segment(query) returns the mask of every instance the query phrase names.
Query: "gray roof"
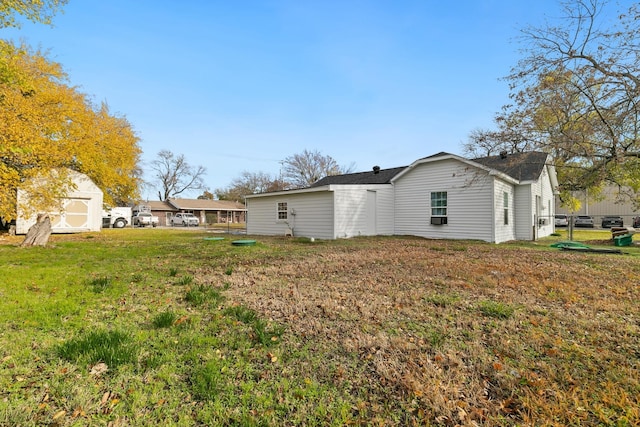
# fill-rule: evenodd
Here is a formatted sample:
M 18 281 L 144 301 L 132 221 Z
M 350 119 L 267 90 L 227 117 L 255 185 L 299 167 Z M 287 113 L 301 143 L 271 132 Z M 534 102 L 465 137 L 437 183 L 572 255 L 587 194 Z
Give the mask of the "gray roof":
M 503 173 L 519 181 L 532 181 L 539 178 L 545 165 L 547 158 L 547 154 L 540 152 L 527 152 L 525 153 L 517 153 L 479 158 L 470 160 L 474 162 Z M 400 167 L 385 169 L 380 169 L 377 173 L 373 170 L 365 172 L 353 173 L 325 177 L 314 183 L 309 188 L 331 185 L 389 184 L 394 177 L 408 167 Z M 452 155 L 443 151 L 419 160 L 435 159 L 439 157 L 450 156 Z
M 377 173 L 373 170 L 366 172 L 352 173 L 340 175 L 327 176 L 317 181 L 309 187 L 316 187 L 328 185 L 343 185 L 382 184 L 386 184 L 390 183 L 391 179 L 407 167 L 396 167 L 398 168 L 380 169 Z
M 533 181 L 539 178 L 546 163 L 547 158 L 547 154 L 542 152 L 526 152 L 522 153 L 516 153 L 472 159 L 472 161 L 503 173 L 519 181 Z

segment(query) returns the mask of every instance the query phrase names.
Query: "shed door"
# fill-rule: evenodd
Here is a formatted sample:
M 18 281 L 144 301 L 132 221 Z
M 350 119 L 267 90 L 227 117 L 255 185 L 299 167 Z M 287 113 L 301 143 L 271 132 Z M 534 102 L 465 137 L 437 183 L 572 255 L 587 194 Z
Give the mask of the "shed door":
M 89 224 L 89 199 L 67 199 L 63 205 L 63 212 L 60 214 L 52 215 L 52 229 L 60 231 L 78 229 L 90 229 Z
M 367 191 L 367 202 L 366 217 L 367 215 L 366 234 L 369 235 L 377 235 L 377 211 L 376 207 L 377 203 L 377 195 L 376 191 Z

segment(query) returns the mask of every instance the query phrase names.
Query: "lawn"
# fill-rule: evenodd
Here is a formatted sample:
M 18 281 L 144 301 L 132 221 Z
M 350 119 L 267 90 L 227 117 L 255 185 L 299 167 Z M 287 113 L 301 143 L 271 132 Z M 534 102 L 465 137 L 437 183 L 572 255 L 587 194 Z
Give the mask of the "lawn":
M 566 237 L 561 235 L 534 243 L 491 244 L 467 241 L 439 241 L 408 237 L 382 237 L 310 242 L 299 238 L 256 237 L 256 246 L 231 246 L 232 235 L 222 240 L 207 240 L 209 230 L 128 229 L 52 237 L 49 248 L 18 248 L 16 239 L 0 234 L 0 323 L 0 425 L 109 426 L 166 425 L 310 426 L 375 425 L 389 426 L 636 425 L 640 424 L 640 288 L 640 247 L 625 247 L 623 255 L 565 252 L 548 246 Z M 610 248 L 606 233 L 586 232 L 573 237 Z

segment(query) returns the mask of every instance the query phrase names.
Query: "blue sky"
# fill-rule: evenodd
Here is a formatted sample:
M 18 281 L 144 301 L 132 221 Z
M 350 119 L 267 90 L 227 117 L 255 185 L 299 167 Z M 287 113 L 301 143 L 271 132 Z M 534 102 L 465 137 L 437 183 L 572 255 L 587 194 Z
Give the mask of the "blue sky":
M 308 148 L 336 158 L 340 165 L 355 165 L 355 171 L 369 170 L 374 164 L 386 168 L 407 165 L 419 158 L 444 151 L 458 154 L 472 129 L 492 127 L 492 117 L 508 99 L 508 85 L 500 80 L 520 58 L 516 39 L 521 29 L 560 14 L 557 0 L 463 0 L 452 2 L 429 0 L 316 0 L 272 0 L 239 2 L 211 0 L 70 0 L 63 13 L 55 18 L 53 28 L 26 23 L 21 29 L 0 29 L 0 37 L 23 41 L 49 51 L 49 58 L 62 64 L 74 85 L 98 102 L 106 101 L 113 112 L 126 116 L 140 137 L 146 166 L 163 148 L 185 156 L 190 164 L 207 167 L 206 182 L 211 190 L 227 186 L 244 171 L 279 173 L 281 159 Z M 148 189 L 142 196 L 153 199 L 156 192 Z

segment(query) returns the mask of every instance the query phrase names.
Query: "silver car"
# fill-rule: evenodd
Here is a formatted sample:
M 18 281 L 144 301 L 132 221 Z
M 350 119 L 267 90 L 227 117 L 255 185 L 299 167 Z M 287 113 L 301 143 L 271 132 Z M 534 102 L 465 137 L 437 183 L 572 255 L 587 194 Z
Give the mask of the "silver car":
M 568 216 L 565 214 L 556 214 L 555 217 L 555 226 L 558 227 L 564 227 L 568 226 Z
M 582 227 L 593 228 L 594 226 L 594 221 L 593 217 L 585 215 L 579 215 L 575 218 L 574 222 L 574 226 L 577 227 Z
M 171 219 L 171 226 L 181 225 L 186 227 L 191 226 L 199 226 L 199 219 L 191 213 L 176 213 Z

